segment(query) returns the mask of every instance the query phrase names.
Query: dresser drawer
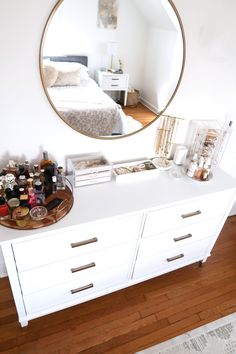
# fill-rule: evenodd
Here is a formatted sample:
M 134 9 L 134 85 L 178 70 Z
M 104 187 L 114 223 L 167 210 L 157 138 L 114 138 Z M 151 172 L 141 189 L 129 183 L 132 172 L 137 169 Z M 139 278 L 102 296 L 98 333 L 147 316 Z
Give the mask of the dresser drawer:
M 102 87 L 104 90 L 121 89 L 127 89 L 128 85 L 128 76 L 126 75 L 106 76 L 104 75 L 102 79 Z
M 147 257 L 141 256 L 139 255 L 136 262 L 135 269 L 133 275 L 133 279 L 141 278 L 142 277 L 147 276 L 153 277 L 155 273 L 155 275 L 159 275 L 170 271 L 198 261 L 208 256 L 209 256 L 208 251 L 213 239 L 209 238 L 203 240 L 191 243 L 191 245 L 179 246 L 171 250 L 159 253 L 157 250 L 156 254 L 152 253 Z
M 104 222 L 81 226 L 69 231 L 60 232 L 49 236 L 43 237 L 29 241 L 14 243 L 13 248 L 15 258 L 19 272 L 72 257 L 77 257 L 92 252 L 97 252 L 98 250 L 107 248 L 136 239 L 138 238 L 142 218 L 142 214 L 139 214 L 128 217 L 111 220 Z
M 132 241 L 131 242 L 119 245 L 93 253 L 89 253 L 78 257 L 70 258 L 67 260 L 25 271 L 18 273 L 23 294 L 29 294 L 64 283 L 82 279 L 83 277 L 94 276 L 100 272 L 116 267 L 125 263 L 131 265 L 133 258 L 136 242 Z
M 63 307 L 75 305 L 77 303 L 89 300 L 95 297 L 97 293 L 122 283 L 127 282 L 129 265 L 123 263 L 123 265 L 98 274 L 85 277 L 66 283 L 24 296 L 24 301 L 27 314 L 32 314 L 43 310 L 50 309 L 57 306 Z
M 199 240 L 210 237 L 215 235 L 218 230 L 220 219 L 215 217 L 215 218 L 208 219 L 198 223 L 193 224 L 179 228 L 170 230 L 164 233 L 158 234 L 148 237 L 142 239 L 140 245 L 138 256 L 141 258 L 145 258 L 152 254 L 155 254 L 161 252 L 181 246 L 187 245 Z
M 147 214 L 145 225 L 143 232 L 143 237 L 145 237 L 179 227 L 185 226 L 197 222 L 222 214 L 222 210 L 224 210 L 228 205 L 233 196 L 229 193 L 221 193 L 212 196 L 208 196 L 204 199 L 195 200 L 191 202 L 185 203 L 172 207 L 149 212 Z

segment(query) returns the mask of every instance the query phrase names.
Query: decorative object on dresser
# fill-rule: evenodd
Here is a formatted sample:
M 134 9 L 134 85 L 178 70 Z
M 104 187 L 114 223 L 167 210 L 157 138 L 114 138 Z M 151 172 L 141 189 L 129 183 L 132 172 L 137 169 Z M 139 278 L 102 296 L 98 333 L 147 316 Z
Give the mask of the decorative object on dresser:
M 223 154 L 231 133 L 232 131 L 232 122 L 229 122 L 229 124 L 223 124 L 216 120 L 192 120 L 190 123 L 190 130 L 189 137 L 190 141 L 189 145 L 190 145 L 188 161 L 186 171 L 187 176 L 197 181 L 205 182 L 210 180 L 213 176 L 213 170 L 218 164 Z
M 122 161 L 113 163 L 113 172 L 117 183 L 118 182 L 127 182 L 127 181 L 131 182 L 136 181 L 142 179 L 157 177 L 159 170 L 153 163 L 152 161 L 146 158 L 145 159 L 129 160 Z
M 188 151 L 188 149 L 186 146 L 182 145 L 177 145 L 175 149 L 173 161 L 173 164 L 171 168 L 170 175 L 175 178 L 179 178 L 183 177 L 184 173 L 183 170 L 185 164 Z
M 75 156 L 69 157 L 67 159 L 67 174 L 73 176 L 74 186 L 77 187 L 90 184 L 94 184 L 98 183 L 107 182 L 111 180 L 112 165 L 105 156 L 101 153 L 91 153 L 89 154 L 83 154 Z
M 236 181 L 217 167 L 210 184 L 193 184 L 186 178 L 170 180 L 167 172 L 160 173 L 158 178 L 121 185 L 113 181 L 74 189 L 74 205 L 67 217 L 49 227 L 35 230 L 15 230 L 0 227 L 0 242 L 21 326 L 26 326 L 30 320 L 110 293 L 196 262 L 204 262 L 209 256 L 234 202 L 236 197 Z
M 183 118 L 179 118 L 166 115 L 162 115 L 160 118 L 160 122 L 157 131 L 155 143 L 155 153 L 158 157 L 152 161 L 160 168 L 164 170 L 167 169 L 171 168 L 172 164 L 170 160 L 171 153 L 175 137 L 176 132 L 179 124 L 179 121 Z
M 6 168 L 3 168 L 0 174 L 0 182 L 2 187 L 0 191 L 0 225 L 19 230 L 30 230 L 48 226 L 58 221 L 66 215 L 70 210 L 73 204 L 73 192 L 71 184 L 65 177 L 61 166 L 57 167 L 55 162 L 49 160 L 48 153 L 44 150 L 43 157 L 38 164 L 31 164 L 27 161 L 18 164 L 11 159 Z
M 100 87 L 105 91 L 124 91 L 124 105 L 125 107 L 127 103 L 127 99 L 129 80 L 129 75 L 126 73 L 120 74 L 112 73 L 105 71 L 101 71 L 99 70 L 97 74 L 98 82 L 99 87 Z

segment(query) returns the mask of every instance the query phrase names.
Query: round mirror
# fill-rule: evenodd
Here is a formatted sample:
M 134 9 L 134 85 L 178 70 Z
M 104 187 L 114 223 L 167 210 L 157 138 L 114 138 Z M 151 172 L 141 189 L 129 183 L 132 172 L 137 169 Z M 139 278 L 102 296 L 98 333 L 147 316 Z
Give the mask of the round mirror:
M 43 86 L 49 101 L 56 112 L 70 127 L 81 133 L 91 137 L 109 139 L 122 137 L 135 133 L 148 126 L 163 113 L 173 98 L 179 86 L 183 73 L 185 57 L 185 42 L 183 28 L 179 15 L 171 0 L 60 0 L 56 5 L 50 15 L 45 27 L 40 48 L 40 70 Z

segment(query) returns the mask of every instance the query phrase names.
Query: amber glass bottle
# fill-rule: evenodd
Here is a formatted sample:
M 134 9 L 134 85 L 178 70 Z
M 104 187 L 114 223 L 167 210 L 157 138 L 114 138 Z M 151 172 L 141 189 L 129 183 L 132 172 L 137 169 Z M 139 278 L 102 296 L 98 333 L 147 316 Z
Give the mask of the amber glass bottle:
M 49 160 L 48 156 L 48 152 L 46 151 L 43 152 L 43 157 L 41 161 L 40 162 L 40 169 L 45 169 L 45 167 L 52 164 L 52 162 L 53 161 Z

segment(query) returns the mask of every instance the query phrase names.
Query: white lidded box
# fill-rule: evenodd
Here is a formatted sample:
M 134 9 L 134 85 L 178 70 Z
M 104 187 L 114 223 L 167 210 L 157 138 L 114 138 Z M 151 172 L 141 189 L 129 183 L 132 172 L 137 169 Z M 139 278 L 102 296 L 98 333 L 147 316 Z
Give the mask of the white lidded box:
M 113 173 L 115 177 L 117 183 L 140 180 L 152 177 L 156 177 L 159 173 L 159 169 L 150 159 L 142 158 L 143 159 L 121 161 L 113 163 Z
M 101 153 L 91 153 L 87 154 L 83 154 L 67 158 L 67 171 L 68 175 L 73 175 L 74 185 L 76 187 L 92 184 L 106 182 L 111 180 L 111 176 L 112 166 L 106 157 Z

